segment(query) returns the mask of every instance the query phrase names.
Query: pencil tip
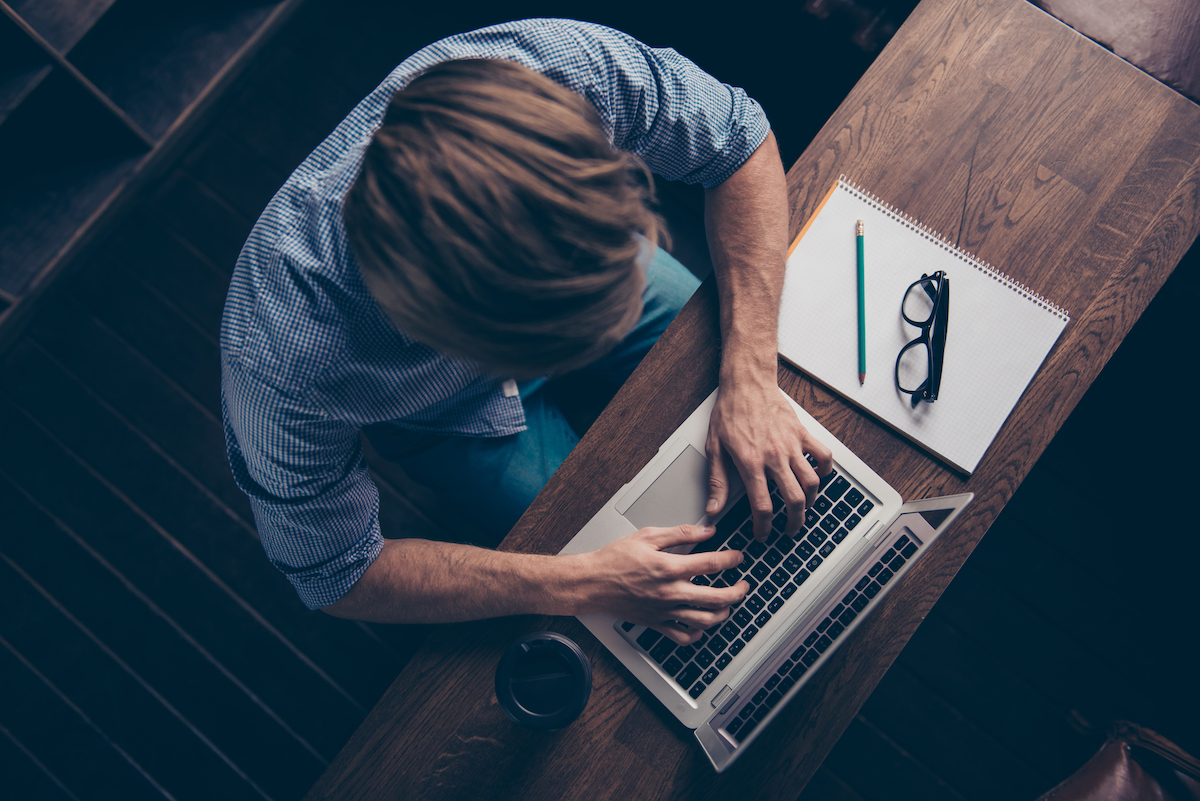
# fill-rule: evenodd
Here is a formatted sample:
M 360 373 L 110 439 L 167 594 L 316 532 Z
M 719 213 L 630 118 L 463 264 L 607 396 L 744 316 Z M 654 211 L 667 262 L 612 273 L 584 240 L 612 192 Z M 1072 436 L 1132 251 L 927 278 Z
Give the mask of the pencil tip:
M 860 385 L 864 385 L 865 383 L 865 373 L 861 373 L 859 374 L 860 380 Z

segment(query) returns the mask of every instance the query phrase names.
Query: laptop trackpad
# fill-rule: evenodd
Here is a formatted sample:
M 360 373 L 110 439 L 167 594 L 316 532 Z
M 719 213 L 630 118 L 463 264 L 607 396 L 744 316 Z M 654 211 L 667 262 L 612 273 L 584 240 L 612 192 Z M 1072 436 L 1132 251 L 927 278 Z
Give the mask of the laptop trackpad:
M 705 516 L 708 488 L 708 466 L 706 457 L 689 444 L 671 464 L 639 497 L 623 515 L 639 529 L 649 526 L 664 527 L 697 523 Z

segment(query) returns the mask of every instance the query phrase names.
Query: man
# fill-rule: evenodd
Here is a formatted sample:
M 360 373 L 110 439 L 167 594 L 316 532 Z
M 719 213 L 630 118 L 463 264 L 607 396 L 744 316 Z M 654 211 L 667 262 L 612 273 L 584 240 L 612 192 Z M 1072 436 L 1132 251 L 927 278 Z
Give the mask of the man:
M 697 283 L 659 247 L 645 169 L 706 186 L 706 227 L 721 296 L 722 388 L 709 433 L 710 514 L 724 507 L 733 468 L 747 485 L 760 538 L 770 527 L 769 478 L 787 501 L 792 534 L 820 481 L 802 454 L 811 453 L 827 473 L 830 452 L 807 434 L 777 390 L 775 330 L 788 230 L 783 167 L 764 115 L 745 93 L 719 83 L 671 50 L 655 50 L 609 28 L 562 20 L 528 20 L 452 37 L 421 50 L 395 70 L 296 171 L 264 212 L 239 258 L 222 327 L 223 405 L 231 467 L 251 500 L 264 548 L 309 606 L 340 616 L 387 622 L 440 622 L 511 614 L 603 612 L 652 627 L 683 644 L 726 617 L 748 587 L 698 587 L 689 579 L 736 565 L 739 552 L 678 556 L 663 549 L 704 540 L 712 531 L 695 526 L 642 530 L 591 554 L 563 557 L 503 553 L 454 543 L 380 537 L 377 496 L 361 454 L 360 431 L 419 480 L 461 500 L 469 516 L 502 537 L 574 444 L 574 435 L 541 388 L 546 374 L 577 370 L 616 383 L 624 380 Z

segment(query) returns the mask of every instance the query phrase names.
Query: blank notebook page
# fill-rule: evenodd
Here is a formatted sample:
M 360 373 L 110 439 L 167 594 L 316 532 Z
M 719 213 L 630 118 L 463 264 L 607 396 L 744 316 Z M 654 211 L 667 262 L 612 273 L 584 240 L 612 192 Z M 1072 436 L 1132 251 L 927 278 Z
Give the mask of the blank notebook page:
M 780 314 L 779 351 L 788 362 L 960 470 L 971 474 L 1067 323 L 1066 312 L 1034 294 L 842 179 L 801 233 L 788 260 Z M 907 287 L 924 273 L 930 275 L 942 269 L 951 282 L 944 368 L 938 400 L 911 406 L 910 396 L 897 391 L 894 375 L 896 358 L 903 346 L 922 333 L 901 317 L 901 303 Z M 856 223 L 861 219 L 865 225 L 864 243 L 867 375 L 864 386 L 859 384 L 858 358 Z

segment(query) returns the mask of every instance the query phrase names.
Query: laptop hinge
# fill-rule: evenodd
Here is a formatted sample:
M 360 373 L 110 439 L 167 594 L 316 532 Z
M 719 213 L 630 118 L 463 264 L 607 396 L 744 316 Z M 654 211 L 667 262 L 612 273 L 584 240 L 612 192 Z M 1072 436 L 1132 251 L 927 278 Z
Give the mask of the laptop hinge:
M 713 699 L 711 703 L 714 708 L 718 708 L 718 714 L 723 714 L 737 701 L 739 696 L 733 693 L 732 688 L 727 684 Z

